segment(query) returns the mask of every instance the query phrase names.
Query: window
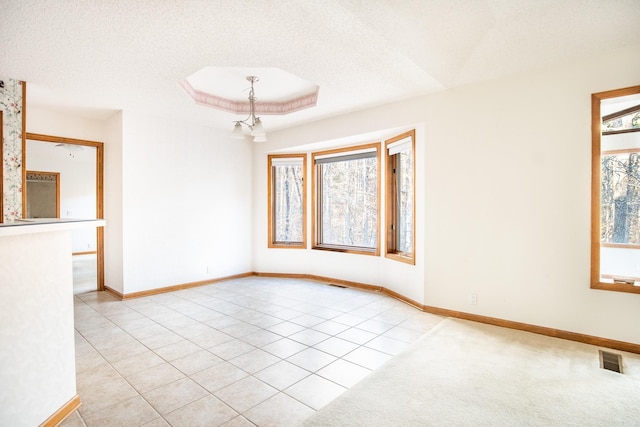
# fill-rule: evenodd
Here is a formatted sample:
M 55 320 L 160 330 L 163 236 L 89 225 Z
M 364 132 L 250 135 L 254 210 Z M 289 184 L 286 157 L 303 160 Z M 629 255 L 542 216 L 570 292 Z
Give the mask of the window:
M 314 248 L 366 254 L 379 255 L 379 237 L 378 228 L 379 206 L 379 142 L 350 148 L 313 153 L 314 218 L 313 222 Z
M 305 187 L 306 171 L 306 154 L 290 154 L 285 155 L 268 155 L 268 201 L 269 247 L 294 248 L 306 248 L 306 211 L 305 207 L 306 195 Z
M 636 293 L 640 293 L 640 86 L 600 93 L 592 94 L 592 207 L 591 284 L 592 288 Z
M 385 254 L 388 258 L 415 265 L 415 162 L 414 158 L 415 146 L 415 131 L 412 131 L 399 135 L 385 142 L 386 150 L 386 249 Z

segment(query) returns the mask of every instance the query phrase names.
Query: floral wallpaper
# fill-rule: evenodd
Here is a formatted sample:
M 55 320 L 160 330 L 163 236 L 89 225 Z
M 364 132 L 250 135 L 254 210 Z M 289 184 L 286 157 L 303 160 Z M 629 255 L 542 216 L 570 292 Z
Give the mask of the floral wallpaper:
M 4 221 L 8 222 L 22 217 L 22 133 L 23 95 L 22 82 L 18 80 L 0 78 L 0 108 L 3 112 L 3 154 L 2 165 L 4 174 L 3 215 Z

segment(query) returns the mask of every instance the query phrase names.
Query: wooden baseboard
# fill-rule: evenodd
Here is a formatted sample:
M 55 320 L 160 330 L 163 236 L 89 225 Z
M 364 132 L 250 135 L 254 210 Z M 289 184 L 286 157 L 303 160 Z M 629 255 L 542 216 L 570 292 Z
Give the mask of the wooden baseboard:
M 74 411 L 80 407 L 81 403 L 79 396 L 77 394 L 53 414 L 38 427 L 54 427 L 58 425 L 67 417 Z
M 336 285 L 370 291 L 383 293 L 423 311 L 443 316 L 457 318 L 544 335 L 632 353 L 640 354 L 640 344 L 631 343 L 551 328 L 469 313 L 425 305 L 420 303 L 382 286 L 367 284 L 311 274 L 289 273 L 250 272 L 230 276 L 176 285 L 162 288 L 128 294 L 124 294 L 105 286 L 105 290 L 122 300 L 147 296 L 196 287 L 229 280 L 252 276 L 265 277 L 306 279 L 332 285 Z
M 273 273 L 255 272 L 254 275 L 260 277 L 294 278 L 310 280 L 325 283 L 325 284 L 342 286 L 376 292 L 381 292 L 383 288 L 379 286 L 356 282 L 333 278 L 325 276 L 313 275 L 309 274 Z
M 97 254 L 97 251 L 85 251 L 83 252 L 74 252 L 73 251 L 72 256 L 82 255 Z
M 452 317 L 514 329 L 593 345 L 627 352 L 640 354 L 640 344 L 631 343 L 577 333 L 507 320 L 424 305 L 405 296 L 382 286 L 377 286 L 313 275 L 301 274 L 259 273 L 255 273 L 256 276 L 269 277 L 295 278 L 308 279 L 331 284 L 339 284 L 351 287 L 373 291 L 379 291 L 423 311 L 448 317 Z
M 143 291 L 126 294 L 123 294 L 106 286 L 105 287 L 105 291 L 111 293 L 122 300 L 137 298 L 154 295 L 186 289 L 202 286 L 224 281 L 247 277 L 256 275 L 252 272 L 251 272 L 228 276 L 204 280 L 201 281 L 191 282 L 175 285 L 154 289 Z
M 617 350 L 640 354 L 640 344 L 636 344 L 567 331 L 524 323 L 474 314 L 435 307 L 428 306 L 424 306 L 423 310 L 430 313 L 473 321 L 518 330 L 534 333 L 551 337 L 559 338 Z
M 104 287 L 104 291 L 111 294 L 121 300 L 124 300 L 124 295 L 118 291 L 115 290 L 105 285 Z

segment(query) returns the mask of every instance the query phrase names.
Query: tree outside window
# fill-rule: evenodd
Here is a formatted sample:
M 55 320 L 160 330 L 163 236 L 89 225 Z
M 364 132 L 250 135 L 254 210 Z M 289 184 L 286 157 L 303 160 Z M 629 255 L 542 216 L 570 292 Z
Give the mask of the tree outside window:
M 371 144 L 363 146 L 353 147 L 346 150 L 335 150 L 313 154 L 314 170 L 314 198 L 315 202 L 314 235 L 314 248 L 345 251 L 377 255 L 379 238 L 378 231 L 379 193 L 379 144 Z
M 268 155 L 269 173 L 268 181 L 269 189 L 269 247 L 306 248 L 306 211 L 305 207 L 306 195 L 305 187 L 306 163 L 306 155 L 301 154 L 293 155 Z
M 602 158 L 601 185 L 601 243 L 607 243 L 640 245 L 640 153 L 635 152 L 609 154 L 603 153 Z
M 626 88 L 592 94 L 592 214 L 591 277 L 591 288 L 634 293 L 640 293 L 640 86 Z
M 386 250 L 385 255 L 389 258 L 415 265 L 415 163 L 414 159 L 415 143 L 415 131 L 411 130 L 386 141 L 386 220 Z

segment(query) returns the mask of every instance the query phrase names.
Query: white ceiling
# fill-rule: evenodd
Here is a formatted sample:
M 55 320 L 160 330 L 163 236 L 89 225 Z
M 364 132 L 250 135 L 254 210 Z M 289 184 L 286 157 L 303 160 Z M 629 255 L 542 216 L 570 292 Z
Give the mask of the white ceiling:
M 27 80 L 28 105 L 53 107 L 100 119 L 125 108 L 231 130 L 234 115 L 195 104 L 178 83 L 205 66 L 278 67 L 320 86 L 317 107 L 282 116 L 267 116 L 263 121 L 266 131 L 278 129 L 391 101 L 512 74 L 567 61 L 596 56 L 617 47 L 640 45 L 640 5 L 638 0 L 190 0 L 7 0 L 0 2 L 0 77 Z

